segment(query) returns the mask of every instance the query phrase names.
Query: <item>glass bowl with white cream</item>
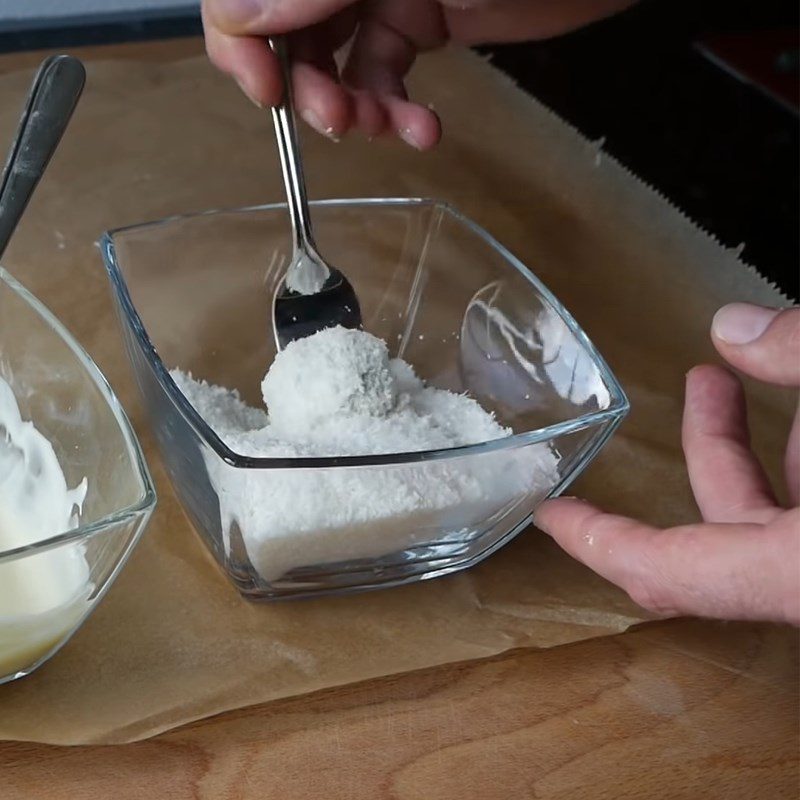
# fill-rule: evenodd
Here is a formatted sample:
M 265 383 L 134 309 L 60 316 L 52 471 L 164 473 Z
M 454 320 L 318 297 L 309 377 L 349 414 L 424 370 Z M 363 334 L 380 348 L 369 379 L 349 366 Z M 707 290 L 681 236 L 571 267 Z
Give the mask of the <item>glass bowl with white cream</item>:
M 361 303 L 364 332 L 330 329 L 275 352 L 270 301 L 292 255 L 289 223 L 285 204 L 182 216 L 110 231 L 101 243 L 129 354 L 171 482 L 191 522 L 220 567 L 245 597 L 264 600 L 337 594 L 398 585 L 451 573 L 477 564 L 525 529 L 537 504 L 562 492 L 597 454 L 627 413 L 628 401 L 616 378 L 568 311 L 521 262 L 476 224 L 442 202 L 420 199 L 327 200 L 312 204 L 317 241 L 328 260 L 345 271 Z
M 119 402 L 92 360 L 62 325 L 33 295 L 0 267 L 0 684 L 29 674 L 55 654 L 78 629 L 114 581 L 144 529 L 156 502 L 153 484 L 134 433 Z

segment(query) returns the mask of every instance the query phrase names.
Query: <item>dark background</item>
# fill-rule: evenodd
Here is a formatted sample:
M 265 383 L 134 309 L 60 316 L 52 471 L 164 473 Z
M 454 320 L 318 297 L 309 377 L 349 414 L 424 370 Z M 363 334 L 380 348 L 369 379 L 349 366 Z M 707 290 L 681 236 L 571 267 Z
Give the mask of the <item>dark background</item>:
M 800 4 L 792 0 L 645 0 L 627 13 L 550 42 L 481 48 L 521 85 L 594 140 L 605 137 L 605 149 L 681 207 L 694 220 L 732 248 L 744 243 L 744 257 L 796 301 L 800 295 L 798 259 L 800 252 L 800 210 L 798 200 L 800 177 L 800 142 L 796 95 L 784 104 L 706 58 L 702 42 L 726 32 L 747 34 L 739 49 L 744 58 L 763 47 L 764 31 L 783 31 L 792 45 L 769 55 L 768 70 L 797 77 L 797 35 L 800 24 Z M 78 27 L 0 33 L 0 51 L 72 46 L 200 34 L 200 21 L 194 16 L 119 21 Z
M 749 32 L 756 43 L 759 31 L 781 29 L 793 32 L 796 47 L 800 4 L 783 0 L 650 0 L 616 18 L 551 42 L 488 48 L 496 65 L 515 77 L 521 85 L 593 139 L 606 138 L 605 149 L 668 197 L 704 228 L 714 233 L 727 246 L 745 245 L 743 256 L 795 300 L 799 298 L 800 211 L 798 199 L 800 139 L 797 113 L 751 85 L 742 82 L 703 56 L 696 45 L 705 38 L 725 32 Z M 784 53 L 777 70 L 789 58 L 789 68 L 797 75 L 797 63 L 791 64 L 791 54 Z

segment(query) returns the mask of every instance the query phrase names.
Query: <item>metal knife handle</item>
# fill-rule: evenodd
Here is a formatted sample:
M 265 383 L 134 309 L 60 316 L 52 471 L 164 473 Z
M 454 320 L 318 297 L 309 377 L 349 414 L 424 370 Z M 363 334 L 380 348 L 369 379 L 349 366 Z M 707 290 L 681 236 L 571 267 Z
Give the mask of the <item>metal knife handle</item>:
M 76 106 L 85 84 L 85 69 L 80 61 L 66 54 L 48 57 L 41 65 L 34 79 L 15 139 L 0 181 L 0 258 L 3 253 L 42 175 L 59 143 Z

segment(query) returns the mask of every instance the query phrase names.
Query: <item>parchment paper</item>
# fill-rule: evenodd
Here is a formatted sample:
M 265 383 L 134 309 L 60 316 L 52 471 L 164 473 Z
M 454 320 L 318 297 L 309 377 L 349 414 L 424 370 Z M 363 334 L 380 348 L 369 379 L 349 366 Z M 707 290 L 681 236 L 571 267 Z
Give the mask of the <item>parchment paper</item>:
M 531 529 L 480 567 L 458 576 L 356 597 L 257 606 L 242 600 L 217 571 L 181 512 L 158 460 L 123 354 L 103 269 L 93 243 L 103 229 L 188 211 L 273 201 L 282 195 L 269 115 L 250 105 L 200 58 L 173 64 L 91 63 L 87 90 L 77 116 L 5 258 L 5 265 L 60 316 L 97 360 L 129 411 L 148 454 L 161 502 L 145 537 L 115 586 L 79 633 L 50 663 L 28 679 L 0 687 L 0 737 L 69 744 L 131 741 L 224 710 L 441 663 L 487 656 L 514 647 L 547 647 L 622 630 L 647 616 L 615 589 L 560 553 L 548 538 Z M 305 149 L 312 196 L 433 196 L 447 199 L 488 228 L 543 278 L 585 327 L 628 390 L 634 410 L 628 422 L 574 490 L 609 508 L 663 525 L 696 518 L 680 452 L 679 425 L 685 371 L 698 362 L 715 358 L 706 333 L 714 310 L 734 298 L 780 304 L 779 294 L 655 193 L 475 56 L 451 51 L 425 60 L 415 74 L 414 94 L 434 104 L 446 123 L 447 139 L 436 154 L 421 155 L 397 143 L 348 141 L 338 145 L 307 136 Z M 753 387 L 751 408 L 756 444 L 776 476 L 792 400 L 776 391 Z M 0 135 L 8 143 L 30 78 L 29 72 L 0 78 Z

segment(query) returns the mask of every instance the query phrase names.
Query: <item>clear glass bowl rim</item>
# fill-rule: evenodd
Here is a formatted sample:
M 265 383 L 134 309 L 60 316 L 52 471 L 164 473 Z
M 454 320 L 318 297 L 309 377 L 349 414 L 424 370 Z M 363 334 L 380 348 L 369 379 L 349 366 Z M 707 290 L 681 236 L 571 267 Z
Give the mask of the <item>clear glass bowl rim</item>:
M 395 207 L 408 208 L 429 206 L 441 210 L 482 239 L 509 262 L 554 308 L 570 330 L 590 354 L 609 390 L 610 402 L 608 408 L 531 431 L 520 433 L 494 441 L 452 448 L 405 453 L 364 456 L 297 458 L 257 458 L 240 455 L 227 446 L 198 414 L 175 384 L 152 343 L 134 306 L 117 258 L 114 236 L 203 217 L 282 211 L 288 212 L 286 203 L 282 202 L 232 208 L 222 208 L 188 213 L 121 227 L 104 232 L 99 243 L 106 269 L 118 298 L 139 342 L 152 365 L 161 384 L 195 432 L 230 466 L 243 469 L 272 469 L 345 468 L 399 465 L 476 455 L 526 446 L 577 432 L 610 421 L 620 421 L 631 408 L 626 394 L 603 358 L 574 318 L 548 288 L 512 253 L 483 228 L 445 201 L 427 198 L 386 197 L 382 198 L 334 198 L 311 201 L 310 206 L 323 208 Z
M 153 481 L 139 442 L 127 415 L 105 377 L 93 360 L 62 323 L 44 304 L 0 265 L 0 279 L 38 314 L 66 344 L 87 371 L 108 404 L 120 428 L 128 446 L 128 451 L 143 486 L 143 490 L 138 500 L 133 504 L 110 513 L 99 519 L 40 541 L 0 552 L 0 563 L 10 562 L 31 554 L 51 550 L 71 542 L 85 540 L 131 520 L 151 513 L 155 507 L 157 499 Z

